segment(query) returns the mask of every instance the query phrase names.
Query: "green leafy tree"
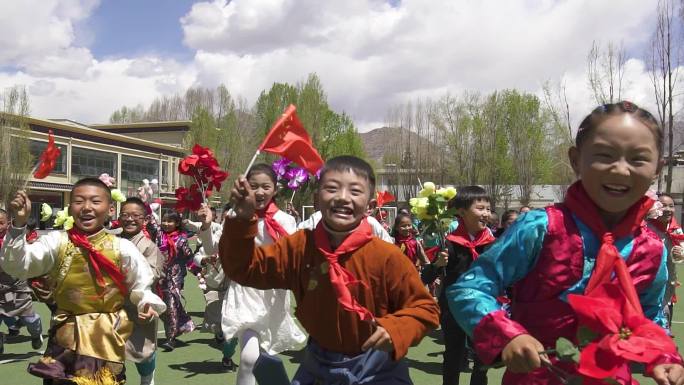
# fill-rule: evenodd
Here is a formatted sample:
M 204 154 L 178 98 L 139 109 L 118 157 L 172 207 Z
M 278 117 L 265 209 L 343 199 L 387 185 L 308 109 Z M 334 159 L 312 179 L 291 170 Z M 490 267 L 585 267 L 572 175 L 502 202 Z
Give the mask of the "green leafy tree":
M 0 97 L 3 107 L 0 113 L 0 150 L 3 155 L 0 160 L 0 201 L 5 208 L 19 189 L 23 188 L 27 176 L 36 160 L 31 155 L 29 149 L 29 139 L 30 129 L 28 125 L 28 118 L 30 109 L 28 96 L 25 88 L 16 86 L 4 91 Z

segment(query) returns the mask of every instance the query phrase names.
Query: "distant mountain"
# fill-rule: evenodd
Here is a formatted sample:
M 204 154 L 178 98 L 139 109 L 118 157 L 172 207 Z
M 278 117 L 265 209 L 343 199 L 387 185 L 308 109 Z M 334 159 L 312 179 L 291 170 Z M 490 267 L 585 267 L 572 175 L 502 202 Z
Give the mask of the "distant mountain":
M 382 166 L 383 158 L 386 152 L 393 151 L 395 152 L 402 148 L 405 148 L 409 141 L 412 149 L 419 145 L 426 147 L 429 145 L 429 141 L 415 133 L 402 128 L 394 127 L 380 127 L 364 133 L 359 133 L 363 142 L 365 151 L 371 161 L 375 161 L 377 166 Z

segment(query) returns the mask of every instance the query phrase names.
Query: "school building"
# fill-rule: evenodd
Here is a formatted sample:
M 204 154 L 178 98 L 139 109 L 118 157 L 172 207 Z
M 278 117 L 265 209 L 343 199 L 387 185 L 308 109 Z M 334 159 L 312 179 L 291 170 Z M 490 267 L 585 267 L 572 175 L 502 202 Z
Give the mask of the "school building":
M 163 207 L 171 207 L 175 203 L 174 192 L 180 183 L 178 163 L 186 154 L 182 146 L 184 136 L 189 131 L 191 122 L 185 121 L 96 125 L 85 125 L 74 121 L 59 119 L 41 119 L 29 117 L 25 119 L 30 129 L 30 151 L 36 159 L 47 145 L 48 131 L 53 130 L 56 145 L 60 148 L 61 154 L 55 168 L 49 176 L 43 179 L 32 179 L 29 183 L 29 195 L 33 203 L 33 214 L 39 215 L 41 203 L 47 203 L 56 208 L 61 208 L 69 202 L 71 188 L 76 181 L 84 177 L 98 177 L 105 172 L 116 179 L 115 186 L 127 196 L 135 196 L 144 179 L 159 181 L 159 195 Z

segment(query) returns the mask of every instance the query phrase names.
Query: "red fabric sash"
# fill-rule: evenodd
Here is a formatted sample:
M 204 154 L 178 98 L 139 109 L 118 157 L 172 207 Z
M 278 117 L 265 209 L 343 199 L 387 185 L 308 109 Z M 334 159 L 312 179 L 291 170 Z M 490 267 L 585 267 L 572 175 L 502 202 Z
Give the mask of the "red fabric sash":
M 175 230 L 170 233 L 163 233 L 163 241 L 168 251 L 167 261 L 172 261 L 176 257 L 177 253 L 177 247 L 176 242 L 180 234 L 180 230 Z
M 477 233 L 472 241 L 470 240 L 470 236 L 462 220 L 460 220 L 456 230 L 446 236 L 446 239 L 456 244 L 460 245 L 469 249 L 474 260 L 478 258 L 479 254 L 476 249 L 477 247 L 489 244 L 495 241 L 496 239 L 488 228 L 486 228 Z
M 104 288 L 106 285 L 101 270 L 104 270 L 114 282 L 124 297 L 128 296 L 128 290 L 125 283 L 125 277 L 124 275 L 116 264 L 107 258 L 98 250 L 92 245 L 88 239 L 88 235 L 74 227 L 67 232 L 69 239 L 75 246 L 86 249 L 88 252 L 89 261 L 95 274 L 96 282 L 100 287 Z
M 39 237 L 39 236 L 36 230 L 34 229 L 29 231 L 28 231 L 26 235 L 26 242 L 30 244 L 36 241 Z M 0 239 L 0 247 L 2 247 L 2 242 Z M 4 235 L 3 234 L 2 239 L 4 239 Z
M 287 236 L 288 232 L 274 219 L 274 215 L 279 211 L 279 209 L 272 199 L 268 204 L 264 210 L 257 211 L 257 216 L 264 219 L 266 231 L 271 237 L 275 242 L 282 237 Z
M 417 241 L 414 236 L 410 234 L 405 237 L 398 234 L 395 238 L 395 244 L 400 247 L 406 256 L 415 264 L 417 260 L 417 252 L 418 246 Z
M 615 271 L 618 280 L 624 291 L 629 302 L 634 306 L 636 310 L 642 312 L 641 305 L 632 280 L 624 260 L 620 255 L 614 244 L 614 239 L 636 233 L 645 223 L 644 221 L 648 212 L 655 202 L 652 198 L 645 196 L 631 206 L 620 222 L 611 230 L 607 229 L 599 213 L 599 209 L 589 196 L 580 181 L 576 181 L 567 191 L 564 203 L 602 242 L 596 258 L 596 263 L 585 292 L 587 295 L 603 283 L 610 281 L 612 272 Z
M 650 219 L 649 222 L 651 224 L 660 231 L 666 234 L 669 238 L 673 246 L 677 246 L 682 242 L 684 242 L 684 234 L 680 233 L 676 233 L 676 231 L 681 230 L 681 226 L 677 222 L 673 214 L 673 216 L 670 220 L 669 224 L 663 224 L 660 220 L 656 219 Z
M 339 258 L 343 255 L 352 253 L 373 239 L 371 228 L 366 219 L 364 219 L 355 230 L 352 231 L 337 248 L 333 252 L 328 237 L 328 233 L 324 227 L 324 222 L 322 219 L 314 230 L 314 234 L 315 244 L 317 248 L 326 258 L 329 263 L 329 272 L 330 280 L 337 297 L 337 300 L 346 311 L 357 313 L 362 320 L 367 321 L 373 320 L 374 316 L 369 310 L 361 305 L 352 295 L 348 286 L 358 284 L 368 287 L 366 283 L 355 278 L 352 273 L 339 264 Z

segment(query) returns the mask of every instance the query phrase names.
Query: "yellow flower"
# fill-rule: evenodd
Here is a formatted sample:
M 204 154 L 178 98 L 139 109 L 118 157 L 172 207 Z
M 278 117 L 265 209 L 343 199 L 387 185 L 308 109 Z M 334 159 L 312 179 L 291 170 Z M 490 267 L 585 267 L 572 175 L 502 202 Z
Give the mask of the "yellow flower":
M 51 206 L 46 203 L 42 203 L 41 207 L 41 211 L 40 216 L 41 214 L 40 220 L 43 222 L 47 221 L 52 215 L 53 213 Z
M 61 210 L 57 212 L 53 225 L 53 226 L 58 227 L 62 226 L 64 230 L 68 230 L 72 228 L 74 223 L 74 218 L 68 214 L 68 205 Z
M 422 198 L 412 198 L 411 201 L 413 201 L 412 207 L 413 206 L 424 209 L 428 207 L 429 203 L 429 202 L 428 198 L 424 198 L 420 197 Z
M 430 190 L 425 189 L 421 189 L 418 193 L 418 196 L 422 198 L 426 198 L 433 194 L 435 192 Z
M 457 191 L 456 188 L 452 187 L 448 187 L 444 190 L 446 190 L 444 197 L 449 200 L 453 198 L 457 195 Z
M 63 229 L 67 231 L 73 228 L 74 223 L 74 219 L 72 216 L 68 216 L 65 221 L 63 227 Z
M 126 198 L 122 192 L 118 189 L 112 189 L 111 192 L 112 199 L 116 202 L 122 203 L 126 201 Z
M 435 192 L 436 188 L 435 184 L 432 182 L 425 182 L 423 185 L 423 187 L 424 189 L 433 193 Z

